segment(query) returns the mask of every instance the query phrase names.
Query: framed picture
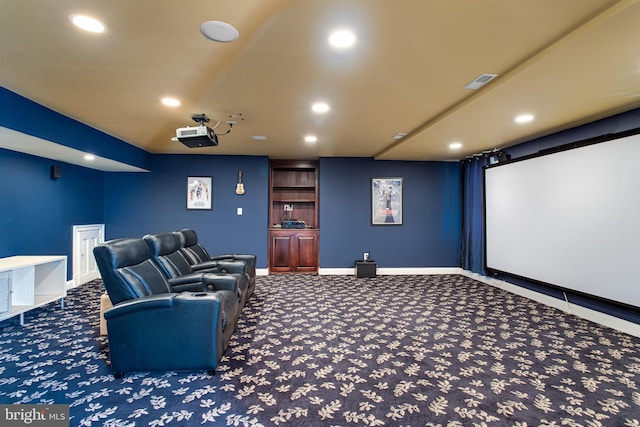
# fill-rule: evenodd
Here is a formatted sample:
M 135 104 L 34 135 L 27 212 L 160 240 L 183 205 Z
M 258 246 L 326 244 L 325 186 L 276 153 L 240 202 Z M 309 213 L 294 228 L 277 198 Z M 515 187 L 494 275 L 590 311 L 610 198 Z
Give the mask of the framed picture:
M 212 177 L 187 177 L 187 192 L 186 196 L 187 204 L 187 209 L 212 209 Z
M 371 219 L 372 225 L 402 225 L 403 221 L 403 178 L 371 178 Z

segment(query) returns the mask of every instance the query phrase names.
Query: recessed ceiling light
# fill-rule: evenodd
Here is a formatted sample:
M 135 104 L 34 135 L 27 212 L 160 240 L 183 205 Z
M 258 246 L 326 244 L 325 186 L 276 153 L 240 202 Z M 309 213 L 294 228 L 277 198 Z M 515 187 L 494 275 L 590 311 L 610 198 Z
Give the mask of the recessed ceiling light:
M 349 30 L 337 30 L 332 33 L 329 37 L 329 43 L 334 47 L 341 49 L 350 47 L 354 45 L 356 40 L 355 34 Z
M 530 114 L 525 114 L 518 116 L 515 118 L 515 122 L 518 123 L 526 123 L 532 121 L 534 118 L 534 116 Z
M 91 154 L 85 154 L 84 157 L 84 159 L 88 161 L 92 161 L 95 160 L 95 156 Z
M 267 137 L 263 135 L 256 135 L 252 136 L 252 139 L 258 141 L 263 141 L 267 139 Z
M 94 33 L 103 33 L 107 31 L 106 27 L 103 23 L 96 19 L 85 15 L 73 14 L 68 17 L 73 24 L 82 29 Z
M 235 41 L 239 37 L 239 33 L 237 29 L 230 24 L 224 22 L 218 21 L 207 21 L 202 24 L 200 30 L 201 32 L 207 39 L 218 42 L 228 42 Z
M 174 98 L 168 97 L 164 97 L 166 98 L 162 98 L 161 101 L 164 105 L 171 107 L 177 107 L 181 105 L 180 101 Z
M 317 113 L 323 113 L 328 112 L 330 108 L 329 105 L 323 102 L 317 102 L 312 105 L 312 110 Z
M 317 137 L 313 135 L 308 135 L 304 137 L 305 142 L 309 143 L 313 143 L 317 142 Z
M 449 148 L 455 150 L 462 148 L 462 143 L 458 142 L 454 142 L 449 144 Z

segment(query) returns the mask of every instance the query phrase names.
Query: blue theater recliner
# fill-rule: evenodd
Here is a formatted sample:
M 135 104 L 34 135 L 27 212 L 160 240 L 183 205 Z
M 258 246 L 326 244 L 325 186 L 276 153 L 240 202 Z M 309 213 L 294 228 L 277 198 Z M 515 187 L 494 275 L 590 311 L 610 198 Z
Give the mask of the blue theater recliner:
M 198 265 L 191 265 L 180 250 L 183 243 L 177 234 L 170 232 L 160 232 L 162 233 L 147 234 L 143 238 L 149 249 L 150 256 L 152 260 L 169 281 L 188 279 L 192 280 L 203 275 L 208 278 L 218 275 L 218 281 L 227 280 L 231 283 L 234 283 L 237 290 L 238 308 L 235 319 L 239 318 L 246 299 L 248 284 L 245 264 L 240 262 L 222 261 L 212 261 Z
M 235 326 L 236 314 L 239 308 L 236 285 L 225 278 L 214 275 L 202 274 L 190 279 L 167 280 L 151 260 L 148 247 L 143 239 L 120 239 L 104 243 L 94 248 L 94 255 L 106 290 L 113 304 L 104 314 L 108 327 L 109 355 L 114 376 L 120 377 L 127 372 L 145 371 L 204 370 L 213 374 L 228 345 Z M 176 287 L 183 291 L 176 293 Z

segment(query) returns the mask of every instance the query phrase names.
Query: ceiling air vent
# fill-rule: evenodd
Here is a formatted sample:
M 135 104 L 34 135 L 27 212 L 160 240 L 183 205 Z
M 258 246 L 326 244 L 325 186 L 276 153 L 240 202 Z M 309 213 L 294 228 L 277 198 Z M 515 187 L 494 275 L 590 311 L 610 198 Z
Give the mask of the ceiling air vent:
M 497 74 L 481 74 L 481 75 L 477 77 L 465 86 L 466 89 L 469 89 L 476 90 L 488 83 L 490 81 L 497 77 Z

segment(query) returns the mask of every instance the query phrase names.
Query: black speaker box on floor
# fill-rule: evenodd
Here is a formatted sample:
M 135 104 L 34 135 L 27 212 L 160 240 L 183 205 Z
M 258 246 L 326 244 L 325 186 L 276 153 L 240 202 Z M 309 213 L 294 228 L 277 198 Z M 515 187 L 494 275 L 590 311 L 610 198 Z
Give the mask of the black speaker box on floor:
M 357 260 L 355 263 L 355 273 L 356 277 L 361 278 L 369 278 L 376 277 L 377 269 L 377 263 L 372 260 L 363 261 L 365 260 Z

